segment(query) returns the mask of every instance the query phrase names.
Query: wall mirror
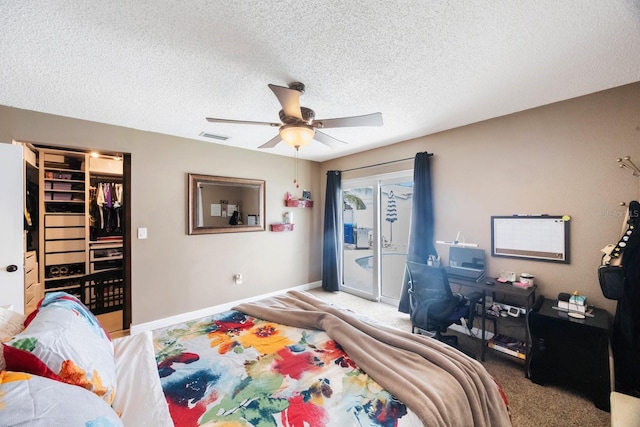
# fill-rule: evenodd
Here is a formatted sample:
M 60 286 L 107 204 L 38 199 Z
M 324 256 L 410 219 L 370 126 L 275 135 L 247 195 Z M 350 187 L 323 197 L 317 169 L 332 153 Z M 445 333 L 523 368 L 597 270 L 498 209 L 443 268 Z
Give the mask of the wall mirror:
M 265 231 L 264 213 L 265 209 L 265 180 L 260 180 L 193 174 L 188 174 L 188 214 L 189 218 L 188 231 L 189 235 L 202 234 L 259 231 Z

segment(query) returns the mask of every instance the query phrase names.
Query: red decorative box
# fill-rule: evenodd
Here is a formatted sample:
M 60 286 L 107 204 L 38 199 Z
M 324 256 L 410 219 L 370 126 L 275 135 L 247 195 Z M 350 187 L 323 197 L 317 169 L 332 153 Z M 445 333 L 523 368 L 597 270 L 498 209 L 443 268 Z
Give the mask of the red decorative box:
M 271 231 L 278 232 L 289 231 L 293 231 L 294 225 L 295 224 L 289 223 L 273 223 L 275 224 L 270 224 L 270 227 Z
M 285 200 L 285 205 L 288 207 L 309 208 L 313 207 L 313 202 L 312 200 L 290 199 L 289 200 Z

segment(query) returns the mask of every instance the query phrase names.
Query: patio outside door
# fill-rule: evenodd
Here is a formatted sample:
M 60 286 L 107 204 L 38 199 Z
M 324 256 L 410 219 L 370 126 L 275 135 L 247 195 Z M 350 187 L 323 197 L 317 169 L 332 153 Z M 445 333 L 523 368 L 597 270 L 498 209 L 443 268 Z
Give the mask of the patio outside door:
M 343 281 L 342 290 L 369 299 L 395 304 L 399 300 L 408 245 L 408 238 L 413 186 L 411 171 L 397 174 L 389 174 L 354 180 L 344 180 L 343 185 Z

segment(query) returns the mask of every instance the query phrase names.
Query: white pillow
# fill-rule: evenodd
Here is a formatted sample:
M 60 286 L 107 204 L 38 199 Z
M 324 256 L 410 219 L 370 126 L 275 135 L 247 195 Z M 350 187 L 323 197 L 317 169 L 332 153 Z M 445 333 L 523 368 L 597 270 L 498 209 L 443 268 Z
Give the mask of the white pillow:
M 15 311 L 0 307 L 0 342 L 4 342 L 9 340 L 15 335 L 19 334 L 24 328 L 24 323 L 26 316 Z M 0 346 L 0 371 L 4 370 L 6 366 L 4 357 L 1 348 L 1 343 Z
M 1 371 L 0 376 L 0 396 L 2 396 L 2 405 L 0 405 L 0 426 L 25 426 L 36 427 L 69 426 L 123 427 L 123 423 L 112 408 L 105 402 L 94 394 L 80 387 L 22 372 Z
M 99 322 L 83 303 L 74 296 L 63 292 L 54 292 L 46 294 L 34 317 L 29 316 L 27 327 L 21 332 L 2 345 L 7 370 L 26 372 L 79 386 L 91 391 L 98 395 L 109 404 L 112 403 L 116 390 L 116 383 L 113 345 L 108 335 L 103 329 Z
M 118 388 L 112 407 L 120 414 L 123 424 L 127 426 L 136 426 L 173 427 L 167 403 L 162 388 L 156 362 L 151 330 L 113 340 L 116 376 Z

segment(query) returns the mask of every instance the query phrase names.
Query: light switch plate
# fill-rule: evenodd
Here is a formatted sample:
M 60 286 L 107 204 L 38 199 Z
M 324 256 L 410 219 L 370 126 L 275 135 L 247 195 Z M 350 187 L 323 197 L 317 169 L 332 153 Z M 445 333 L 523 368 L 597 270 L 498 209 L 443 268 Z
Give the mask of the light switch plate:
M 147 239 L 147 228 L 138 228 L 138 239 Z

